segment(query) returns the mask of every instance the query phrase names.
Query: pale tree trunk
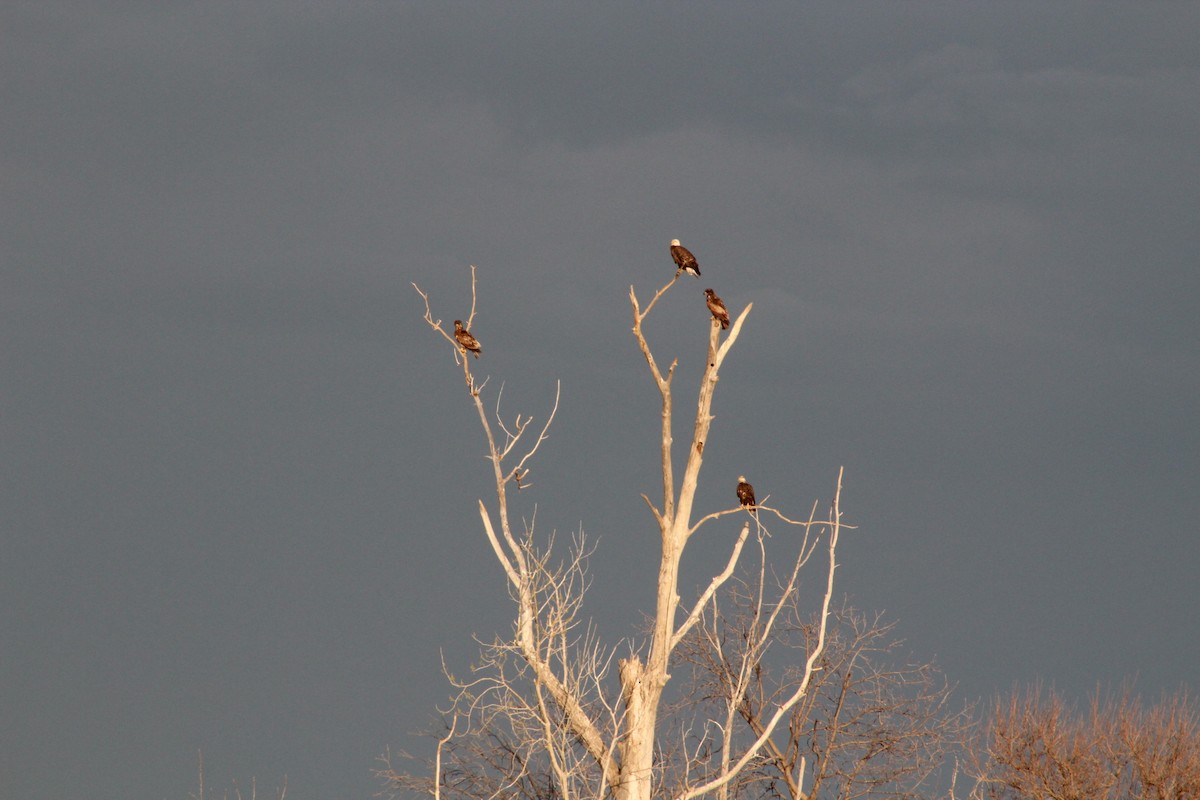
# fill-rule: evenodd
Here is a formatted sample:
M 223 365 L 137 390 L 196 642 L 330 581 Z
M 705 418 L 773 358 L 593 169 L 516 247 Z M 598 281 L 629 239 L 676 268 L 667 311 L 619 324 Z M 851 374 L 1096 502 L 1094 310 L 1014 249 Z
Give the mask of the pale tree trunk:
M 690 521 L 704 449 L 712 419 L 711 409 L 720 367 L 738 337 L 753 304 L 744 309 L 733 324 L 724 342 L 720 342 L 721 326 L 711 323 L 705 368 L 701 382 L 697 409 L 682 482 L 676 494 L 673 477 L 673 444 L 671 382 L 677 362 L 673 362 L 666 375 L 660 371 L 642 329 L 642 323 L 655 304 L 672 285 L 673 281 L 655 295 L 644 311 L 640 307 L 635 291 L 630 287 L 630 299 L 634 313 L 634 334 L 661 395 L 661 458 L 663 482 L 663 504 L 661 510 L 654 510 L 661 534 L 661 557 L 658 577 L 657 598 L 650 652 L 645 665 L 635 658 L 624 661 L 621 672 L 623 691 L 628 703 L 627 732 L 622 748 L 622 783 L 616 795 L 619 800 L 650 800 L 652 792 L 653 760 L 657 715 L 663 691 L 670 678 L 668 670 L 670 657 L 677 643 L 676 617 L 680 602 L 678 583 L 680 562 L 691 530 Z

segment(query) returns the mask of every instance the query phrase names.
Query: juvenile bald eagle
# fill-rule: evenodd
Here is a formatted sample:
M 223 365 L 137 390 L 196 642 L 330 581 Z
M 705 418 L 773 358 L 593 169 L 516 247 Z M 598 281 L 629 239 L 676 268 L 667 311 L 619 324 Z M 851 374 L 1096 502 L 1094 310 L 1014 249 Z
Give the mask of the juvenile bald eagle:
M 686 248 L 680 245 L 679 239 L 672 239 L 670 250 L 673 259 L 677 266 L 677 272 L 682 271 L 687 272 L 699 278 L 701 274 L 696 260 L 692 253 Z
M 757 504 L 753 487 L 747 482 L 744 475 L 739 475 L 736 491 L 737 496 L 741 505 L 746 507 L 750 507 L 752 513 L 756 513 L 755 508 Z
M 470 351 L 474 356 L 477 359 L 481 353 L 481 346 L 477 339 L 467 330 L 464 328 L 461 320 L 454 320 L 455 329 L 454 336 L 458 344 L 466 351 Z
M 730 325 L 730 318 L 726 307 L 722 300 L 716 295 L 713 289 L 707 287 L 704 291 L 706 299 L 707 306 L 715 320 L 720 322 L 722 330 L 728 329 Z

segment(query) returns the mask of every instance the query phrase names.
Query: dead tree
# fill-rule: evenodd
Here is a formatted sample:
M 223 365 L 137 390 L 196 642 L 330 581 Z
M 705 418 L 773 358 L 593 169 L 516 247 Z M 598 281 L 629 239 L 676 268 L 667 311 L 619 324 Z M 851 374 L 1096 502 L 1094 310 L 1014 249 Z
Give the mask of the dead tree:
M 1116 695 L 1103 696 L 1098 689 L 1083 710 L 1069 707 L 1057 693 L 1036 687 L 997 701 L 971 750 L 967 771 L 975 777 L 975 785 L 965 797 L 975 800 L 1195 800 L 1200 797 L 1200 707 L 1184 693 L 1166 697 L 1148 708 L 1128 687 Z
M 521 415 L 510 426 L 486 413 L 474 359 L 468 359 L 461 343 L 433 314 L 427 295 L 417 288 L 425 302 L 425 321 L 451 345 L 483 429 L 494 479 L 495 505 L 478 504 L 483 531 L 505 575 L 516 608 L 513 633 L 484 646 L 482 663 L 465 679 L 447 673 L 457 690 L 432 767 L 433 778 L 425 785 L 385 765 L 382 774 L 397 791 L 420 787 L 433 796 L 646 799 L 661 797 L 682 800 L 717 793 L 727 796 L 742 776 L 762 765 L 775 736 L 813 692 L 827 647 L 841 523 L 840 470 L 827 515 L 792 519 L 761 501 L 751 515 L 737 505 L 694 519 L 694 507 L 720 369 L 738 338 L 752 306 L 742 309 L 723 338 L 721 324 L 707 315 L 709 335 L 695 413 L 679 477 L 675 473 L 673 381 L 677 360 L 663 372 L 647 339 L 643 323 L 677 280 L 678 274 L 643 306 L 632 286 L 633 333 L 661 397 L 661 500 L 643 495 L 659 531 L 660 551 L 656 599 L 645 644 L 603 645 L 582 613 L 589 546 L 580 534 L 563 560 L 554 560 L 552 539 L 539 542 L 531 523 L 518 532 L 512 521 L 510 489 L 526 485 L 533 457 L 544 440 L 558 400 L 538 434 Z M 709 726 L 699 738 L 670 734 L 659 715 L 665 711 L 664 694 L 682 647 L 719 605 L 748 541 L 767 537 L 767 521 L 793 531 L 783 581 L 769 590 L 772 606 L 785 606 L 799 590 L 801 569 L 816 559 L 821 565 L 810 642 L 785 692 L 772 695 L 756 712 L 752 736 L 739 736 L 727 720 Z M 689 600 L 681 599 L 680 566 L 688 542 L 702 527 L 732 518 L 743 521 L 721 570 Z M 471 751 L 456 744 L 482 733 L 493 745 L 468 779 L 459 773 Z M 719 761 L 692 769 L 696 745 L 721 753 Z M 753 648 L 765 649 L 776 631 L 770 624 L 756 631 Z M 465 328 L 471 330 L 476 310 L 475 272 L 472 268 L 472 307 Z
M 951 686 L 931 662 L 898 663 L 901 642 L 893 637 L 894 624 L 843 605 L 830 613 L 828 637 L 803 700 L 797 703 L 729 793 L 729 797 L 848 800 L 865 796 L 879 800 L 933 796 L 932 780 L 966 737 L 971 723 L 968 709 L 950 709 Z M 801 607 L 797 593 L 782 593 L 782 603 L 763 596 L 767 582 L 751 573 L 730 583 L 723 607 L 714 603 L 680 649 L 679 660 L 692 666 L 692 696 L 680 701 L 681 712 L 693 719 L 720 720 L 723 727 L 756 738 L 765 728 L 764 716 L 805 677 L 799 667 L 816 645 L 819 620 Z M 697 759 L 694 770 L 711 771 L 729 756 L 722 752 L 718 758 Z M 760 551 L 759 570 L 769 566 Z M 704 725 L 694 724 L 687 729 L 703 731 Z

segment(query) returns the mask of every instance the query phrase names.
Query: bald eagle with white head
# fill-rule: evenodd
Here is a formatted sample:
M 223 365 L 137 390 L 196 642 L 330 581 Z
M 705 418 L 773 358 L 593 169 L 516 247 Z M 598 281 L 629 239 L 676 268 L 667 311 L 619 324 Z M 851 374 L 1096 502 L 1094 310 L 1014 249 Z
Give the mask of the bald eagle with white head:
M 673 239 L 671 242 L 670 252 L 673 259 L 677 266 L 677 274 L 682 271 L 699 278 L 701 274 L 696 260 L 693 254 L 686 248 L 681 245 L 679 239 Z
M 752 514 L 757 515 L 756 508 L 757 504 L 754 491 L 753 486 L 747 482 L 744 475 L 739 475 L 736 488 L 736 492 L 740 505 L 749 508 Z

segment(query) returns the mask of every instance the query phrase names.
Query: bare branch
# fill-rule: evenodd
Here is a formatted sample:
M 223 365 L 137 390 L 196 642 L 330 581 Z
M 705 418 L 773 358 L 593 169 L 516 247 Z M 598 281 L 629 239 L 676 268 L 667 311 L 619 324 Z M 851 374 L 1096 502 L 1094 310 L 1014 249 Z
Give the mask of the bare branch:
M 654 505 L 647 495 L 643 494 L 641 496 L 652 512 L 661 530 L 665 524 L 665 521 L 662 513 Z
M 691 629 L 699 620 L 705 607 L 719 590 L 733 574 L 742 550 L 749 533 L 749 523 L 745 523 L 735 543 L 728 561 L 722 572 L 715 576 L 695 604 L 693 608 L 676 630 L 670 645 L 670 649 L 674 650 Z
M 635 324 L 640 325 L 640 322 L 649 314 L 653 307 L 659 300 L 678 280 L 681 273 L 677 271 L 673 279 L 658 290 L 643 312 L 640 308 L 637 299 L 634 286 L 630 285 L 630 297 L 634 308 L 635 320 Z
M 480 515 L 485 532 L 498 560 L 504 569 L 511 584 L 517 587 L 521 582 L 521 577 L 513 566 L 500 542 L 497 537 L 488 512 L 482 500 L 478 501 Z
M 453 714 L 451 728 L 444 737 L 439 738 L 435 756 L 434 783 L 434 794 L 435 800 L 440 800 L 441 795 L 442 771 L 442 764 L 443 752 L 446 745 L 455 735 L 459 719 L 458 714 Z
M 817 661 L 824 650 L 836 569 L 836 548 L 840 530 L 840 499 L 843 469 L 839 469 L 839 473 L 832 511 L 833 524 L 829 527 L 829 566 L 827 574 L 826 589 L 820 613 L 817 642 L 806 661 L 803 676 L 792 695 L 778 706 L 756 740 L 736 763 L 721 775 L 697 787 L 689 788 L 677 795 L 679 800 L 689 800 L 715 790 L 731 782 L 754 759 L 758 757 L 765 743 L 782 718 L 805 696 L 815 670 Z
M 797 520 L 789 518 L 776 508 L 759 503 L 754 506 L 755 511 L 772 513 L 783 522 L 790 525 L 808 528 L 815 526 L 827 526 L 833 523 L 829 520 L 816 520 L 811 517 L 807 520 Z M 748 513 L 747 507 L 739 506 L 725 509 L 716 512 L 712 512 L 698 519 L 687 532 L 688 539 L 694 534 L 707 522 L 733 514 L 743 514 Z M 842 530 L 856 530 L 857 526 L 841 523 Z
M 476 312 L 477 300 L 476 288 L 477 284 L 477 268 L 474 264 L 470 265 L 471 275 L 471 284 L 472 296 L 471 309 L 467 319 L 466 327 L 469 329 L 473 327 Z
M 678 360 L 673 360 L 666 377 L 663 376 L 642 330 L 642 323 L 654 305 L 679 278 L 678 272 L 674 278 L 657 292 L 644 312 L 640 310 L 634 286 L 630 286 L 630 300 L 634 310 L 634 324 L 632 330 L 662 398 L 660 420 L 662 432 L 661 462 L 663 502 L 661 515 L 656 514 L 662 534 L 666 535 L 666 527 L 675 515 L 675 503 L 673 469 L 671 454 L 672 433 L 671 429 L 672 405 L 670 386 Z
M 548 437 L 548 431 L 556 416 L 559 405 L 561 393 L 561 381 L 556 381 L 556 391 L 554 403 L 546 422 L 533 445 L 518 462 L 514 469 L 514 473 L 521 477 L 527 472 L 526 467 L 527 462 L 534 456 L 540 446 Z
M 446 332 L 442 327 L 442 320 L 433 320 L 428 296 L 415 282 L 411 284 L 424 301 L 425 307 L 424 318 L 433 330 L 442 335 L 453 347 L 455 354 L 456 363 L 458 363 L 459 356 L 461 353 L 461 348 L 454 338 L 452 334 Z

